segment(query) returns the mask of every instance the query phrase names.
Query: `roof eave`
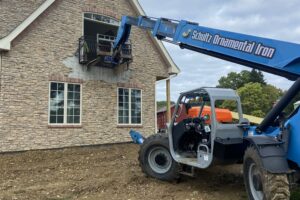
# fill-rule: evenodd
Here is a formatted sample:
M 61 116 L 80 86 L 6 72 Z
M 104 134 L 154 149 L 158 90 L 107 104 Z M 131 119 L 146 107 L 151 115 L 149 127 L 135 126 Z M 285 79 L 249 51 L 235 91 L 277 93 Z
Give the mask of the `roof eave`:
M 42 4 L 40 5 L 38 9 L 37 9 L 28 17 L 11 32 L 5 37 L 0 40 L 0 51 L 7 51 L 11 50 L 11 42 L 21 33 L 31 24 L 48 8 L 56 1 L 54 0 L 47 0 Z
M 54 0 L 47 0 L 37 9 L 27 18 L 11 32 L 5 37 L 1 39 L 0 40 L 0 51 L 7 51 L 11 50 L 11 44 L 14 39 L 21 33 L 31 24 L 47 9 L 56 1 Z M 181 71 L 180 70 L 177 65 L 176 65 L 163 45 L 161 41 L 151 36 L 151 39 L 157 48 L 160 52 L 164 60 L 169 66 L 168 74 L 171 75 L 177 74 Z M 139 15 L 145 15 L 145 13 L 138 1 L 139 0 L 133 0 L 129 1 L 133 7 Z

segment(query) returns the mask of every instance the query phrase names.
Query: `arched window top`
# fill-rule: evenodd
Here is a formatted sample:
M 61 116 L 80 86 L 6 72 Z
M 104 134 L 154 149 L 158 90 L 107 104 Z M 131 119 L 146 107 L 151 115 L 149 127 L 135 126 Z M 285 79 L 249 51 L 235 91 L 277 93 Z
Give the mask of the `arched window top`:
M 93 13 L 84 13 L 84 19 L 98 22 L 108 24 L 110 25 L 119 26 L 119 21 L 118 21 L 115 19 L 111 17 L 103 15 L 101 15 Z

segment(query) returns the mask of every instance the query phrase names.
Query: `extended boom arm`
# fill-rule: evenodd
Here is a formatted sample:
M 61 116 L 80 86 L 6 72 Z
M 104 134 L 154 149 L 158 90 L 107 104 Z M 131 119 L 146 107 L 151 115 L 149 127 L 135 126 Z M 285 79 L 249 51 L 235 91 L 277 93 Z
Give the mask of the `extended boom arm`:
M 300 45 L 292 43 L 270 39 L 231 32 L 199 26 L 198 24 L 183 20 L 179 21 L 161 18 L 153 18 L 142 16 L 135 18 L 136 17 L 123 16 L 116 40 L 114 44 L 114 55 L 116 55 L 122 46 L 129 38 L 131 27 L 133 25 L 151 31 L 153 36 L 160 40 L 164 40 L 178 45 L 182 48 L 188 49 L 233 62 L 274 74 L 287 78 L 291 80 L 296 80 L 300 75 Z

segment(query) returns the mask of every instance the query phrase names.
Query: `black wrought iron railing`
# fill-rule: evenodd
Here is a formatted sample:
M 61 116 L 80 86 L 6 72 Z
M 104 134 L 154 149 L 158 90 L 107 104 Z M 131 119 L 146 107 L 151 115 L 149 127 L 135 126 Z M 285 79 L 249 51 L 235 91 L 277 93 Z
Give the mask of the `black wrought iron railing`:
M 87 36 L 81 36 L 83 37 L 79 38 L 79 63 L 82 64 L 87 64 L 88 62 L 93 60 L 97 58 L 97 42 L 96 38 L 91 37 Z
M 112 60 L 113 48 L 113 43 L 115 39 L 115 37 L 114 36 L 110 36 L 98 34 L 96 38 L 87 36 L 82 36 L 79 40 L 79 63 L 82 64 L 88 64 L 88 65 L 92 64 L 97 66 L 112 67 L 125 63 L 130 63 L 132 60 L 132 47 L 130 41 L 126 42 L 123 46 L 121 50 L 120 54 L 118 58 L 118 63 L 117 63 Z

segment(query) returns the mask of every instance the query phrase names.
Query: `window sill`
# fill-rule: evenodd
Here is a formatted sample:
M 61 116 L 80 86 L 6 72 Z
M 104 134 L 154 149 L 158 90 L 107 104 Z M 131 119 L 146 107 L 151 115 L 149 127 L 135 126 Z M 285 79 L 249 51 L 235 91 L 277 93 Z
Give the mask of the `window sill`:
M 48 125 L 48 128 L 82 128 L 82 125 L 70 125 L 67 124 L 63 125 Z
M 116 128 L 143 128 L 143 125 L 128 124 L 120 124 L 116 126 L 118 127 Z

